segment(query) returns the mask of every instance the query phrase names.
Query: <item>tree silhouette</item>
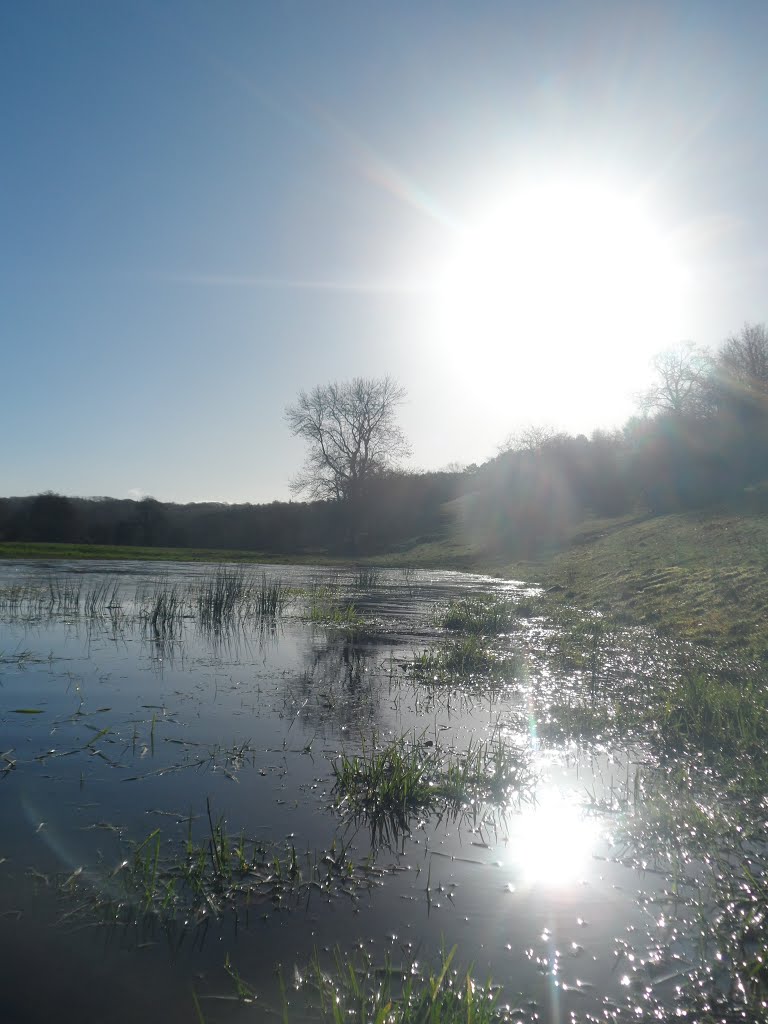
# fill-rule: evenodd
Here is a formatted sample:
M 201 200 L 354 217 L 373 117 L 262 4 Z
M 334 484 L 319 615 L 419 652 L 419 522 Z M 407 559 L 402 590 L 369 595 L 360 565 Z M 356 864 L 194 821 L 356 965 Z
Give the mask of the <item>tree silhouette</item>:
M 390 378 L 358 378 L 345 382 L 327 384 L 299 394 L 297 401 L 286 409 L 285 416 L 293 435 L 304 439 L 308 446 L 304 467 L 290 485 L 295 493 L 305 492 L 310 498 L 352 502 L 364 496 L 371 480 L 394 467 L 398 459 L 410 453 L 409 446 L 395 419 L 396 408 L 405 398 L 405 390 Z
M 768 330 L 764 324 L 755 324 L 745 323 L 740 331 L 726 339 L 719 353 L 719 367 L 724 377 L 733 384 L 751 390 L 764 393 L 768 393 Z
M 638 397 L 641 410 L 645 413 L 670 413 L 676 415 L 702 415 L 709 411 L 712 399 L 711 359 L 705 351 L 689 343 L 677 348 L 658 353 L 652 361 L 657 376 L 651 387 Z

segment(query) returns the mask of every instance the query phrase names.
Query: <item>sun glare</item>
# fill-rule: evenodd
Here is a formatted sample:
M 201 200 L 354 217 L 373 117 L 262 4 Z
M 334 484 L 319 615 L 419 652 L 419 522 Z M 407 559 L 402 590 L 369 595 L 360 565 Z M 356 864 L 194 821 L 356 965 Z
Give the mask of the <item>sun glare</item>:
M 554 788 L 548 788 L 537 794 L 537 803 L 522 813 L 514 823 L 509 846 L 510 852 L 509 863 L 521 884 L 560 888 L 570 886 L 577 882 L 586 871 L 600 834 L 600 829 L 596 820 L 585 815 L 583 809 L 573 800 Z
M 473 225 L 460 232 L 443 269 L 438 288 L 439 333 L 444 350 L 485 355 L 504 362 L 505 355 L 518 359 L 522 347 L 530 352 L 544 345 L 548 356 L 583 361 L 608 355 L 623 364 L 640 344 L 645 359 L 679 329 L 684 274 L 670 238 L 661 231 L 640 199 L 593 184 L 549 184 L 522 189 L 502 202 L 490 204 Z

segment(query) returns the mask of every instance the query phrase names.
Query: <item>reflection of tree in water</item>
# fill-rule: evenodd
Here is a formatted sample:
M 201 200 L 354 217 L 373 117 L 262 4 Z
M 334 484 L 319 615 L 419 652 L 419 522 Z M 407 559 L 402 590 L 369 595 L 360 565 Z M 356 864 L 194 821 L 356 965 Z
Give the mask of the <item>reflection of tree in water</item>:
M 364 641 L 329 634 L 322 637 L 316 635 L 305 657 L 305 670 L 292 688 L 294 699 L 302 704 L 300 716 L 306 730 L 324 738 L 337 739 L 346 733 L 355 739 L 362 730 L 367 734 L 381 727 L 381 700 L 389 691 L 389 675 L 384 664 L 383 649 L 368 639 Z

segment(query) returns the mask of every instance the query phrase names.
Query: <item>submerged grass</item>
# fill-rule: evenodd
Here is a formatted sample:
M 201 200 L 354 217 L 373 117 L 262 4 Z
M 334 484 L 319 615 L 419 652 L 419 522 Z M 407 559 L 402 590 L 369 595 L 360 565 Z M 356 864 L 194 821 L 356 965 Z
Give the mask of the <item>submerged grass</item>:
M 57 616 L 76 616 L 81 613 L 84 588 L 83 580 L 72 580 L 53 576 L 40 583 L 11 584 L 0 591 L 0 613 L 9 618 L 45 619 Z M 85 602 L 89 601 L 89 595 L 86 591 Z
M 166 576 L 139 583 L 130 595 L 121 576 L 106 576 L 89 583 L 82 580 L 52 577 L 41 583 L 12 584 L 0 589 L 0 613 L 9 620 L 36 621 L 64 617 L 68 619 L 84 618 L 90 622 L 107 621 L 114 629 L 137 619 L 154 639 L 180 638 L 184 619 L 191 619 L 204 630 L 217 631 L 276 622 L 283 612 L 290 596 L 289 590 L 280 580 L 250 573 L 245 567 L 223 565 L 196 584 L 171 583 Z
M 472 683 L 474 678 L 481 678 L 485 684 L 491 683 L 502 685 L 509 680 L 517 677 L 522 669 L 522 661 L 514 654 L 496 652 L 482 637 L 472 635 L 416 654 L 406 667 L 414 680 L 435 685 L 463 685 Z
M 163 925 L 197 926 L 228 913 L 246 924 L 251 910 L 277 908 L 289 902 L 306 902 L 314 891 L 327 899 L 337 894 L 355 898 L 358 891 L 369 888 L 371 881 L 363 866 L 354 864 L 344 847 L 333 844 L 330 850 L 299 854 L 291 841 L 280 844 L 247 838 L 243 832 L 232 834 L 224 817 L 214 817 L 209 800 L 206 805 L 207 833 L 199 840 L 193 834 L 193 819 L 190 813 L 186 839 L 181 841 L 156 829 L 133 846 L 132 852 L 112 872 L 105 886 L 106 896 L 95 896 L 96 908 L 105 923 L 131 925 L 155 921 Z M 92 902 L 76 908 L 76 912 L 93 911 Z M 113 881 L 119 878 L 120 892 L 115 894 Z
M 658 680 L 646 688 L 633 691 L 625 685 L 592 685 L 588 673 L 581 677 L 580 684 L 545 701 L 539 713 L 539 731 L 551 741 L 570 739 L 611 741 L 618 745 L 641 740 L 663 755 L 704 757 L 708 765 L 727 775 L 741 771 L 742 757 L 749 756 L 763 773 L 768 766 L 768 751 L 765 745 L 765 736 L 768 729 L 768 693 L 763 683 L 755 680 L 728 681 L 702 671 L 693 670 Z
M 304 592 L 304 617 L 309 622 L 340 629 L 351 638 L 356 636 L 364 630 L 368 624 L 366 619 L 360 615 L 354 603 L 345 600 L 342 589 L 335 585 L 315 585 Z
M 531 702 L 558 734 L 622 743 L 638 738 L 656 763 L 685 762 L 703 777 L 717 776 L 726 803 L 738 792 L 751 801 L 747 815 L 730 817 L 696 799 L 672 805 L 669 789 L 659 794 L 654 807 L 639 783 L 632 799 L 646 804 L 645 837 L 639 867 L 664 865 L 659 839 L 672 837 L 676 844 L 669 899 L 677 907 L 688 901 L 707 926 L 706 941 L 723 955 L 718 968 L 733 988 L 725 997 L 704 971 L 695 979 L 706 999 L 676 1007 L 676 1020 L 765 1020 L 767 995 L 768 868 L 765 852 L 765 778 L 768 761 L 764 738 L 768 731 L 768 694 L 761 671 L 732 664 L 728 669 L 692 655 L 643 658 L 641 631 L 623 631 L 603 618 L 552 605 L 555 614 L 545 622 L 538 603 L 539 622 L 529 623 L 531 647 L 542 671 L 532 673 Z M 124 922 L 140 915 L 162 920 L 201 920 L 262 903 L 273 905 L 319 888 L 325 892 L 354 885 L 358 875 L 346 852 L 300 857 L 292 846 L 262 844 L 231 832 L 208 808 L 208 833 L 202 840 L 190 831 L 186 844 L 171 843 L 157 830 L 137 844 L 120 870 L 125 892 L 105 908 L 105 916 Z M 337 806 L 375 822 L 394 820 L 406 828 L 417 818 L 447 806 L 478 800 L 508 801 L 510 792 L 526 792 L 529 770 L 523 751 L 498 737 L 487 743 L 470 742 L 464 751 L 445 750 L 413 735 L 339 756 L 333 766 Z M 410 671 L 418 682 L 449 682 L 459 686 L 509 677 L 516 663 L 504 657 L 502 643 L 482 640 L 509 632 L 513 616 L 528 614 L 491 598 L 470 600 L 442 624 L 468 635 L 416 658 Z M 188 589 L 172 594 L 166 586 L 149 591 L 140 612 L 152 630 L 174 632 L 188 613 L 220 623 L 259 607 L 256 584 L 248 593 L 245 577 L 229 570 L 209 581 L 208 597 Z M 403 997 L 402 979 L 383 992 L 384 1003 L 359 1002 L 371 995 L 358 971 L 351 994 L 339 991 L 323 1012 L 349 1019 L 380 1020 L 432 1020 L 416 992 Z M 6 607 L 37 609 L 39 614 L 98 615 L 122 602 L 116 591 L 57 590 L 47 587 L 5 593 Z M 356 628 L 362 621 L 351 604 L 343 605 L 338 587 L 317 594 L 310 620 Z M 701 863 L 711 869 L 705 895 L 684 889 L 694 868 L 702 876 Z M 456 1012 L 480 1012 L 467 998 Z M 264 576 L 261 588 L 269 615 L 270 597 Z M 443 1020 L 468 1019 L 444 1008 Z M 688 836 L 678 835 L 681 820 L 688 826 Z M 38 709 L 15 709 L 27 715 Z
M 351 959 L 338 948 L 333 951 L 330 967 L 324 968 L 316 951 L 305 977 L 299 974 L 298 990 L 305 994 L 326 1024 L 448 1024 L 497 1024 L 515 1019 L 507 1008 L 499 1005 L 499 990 L 489 979 L 482 984 L 473 978 L 471 966 L 466 972 L 453 969 L 456 947 L 444 953 L 437 965 L 424 973 L 416 962 L 397 967 L 387 957 L 383 964 L 376 964 L 365 951 L 358 950 Z M 284 1005 L 284 1020 L 291 1021 L 292 1015 L 286 1001 Z M 298 1019 L 304 1019 L 305 1008 L 301 1007 Z
M 764 839 L 765 789 L 757 774 L 746 786 L 750 771 L 736 781 L 736 791 L 725 796 L 722 787 L 696 764 L 686 760 L 657 768 L 644 767 L 633 779 L 632 813 L 622 816 L 614 840 L 620 862 L 666 877 L 666 886 L 655 899 L 667 927 L 667 963 L 687 963 L 686 982 L 674 1007 L 656 999 L 644 1007 L 649 1018 L 664 1023 L 673 1021 L 761 1024 L 768 1018 L 768 855 Z M 628 968 L 638 989 L 651 978 L 641 956 L 629 960 Z M 694 936 L 699 954 L 691 963 L 690 954 Z

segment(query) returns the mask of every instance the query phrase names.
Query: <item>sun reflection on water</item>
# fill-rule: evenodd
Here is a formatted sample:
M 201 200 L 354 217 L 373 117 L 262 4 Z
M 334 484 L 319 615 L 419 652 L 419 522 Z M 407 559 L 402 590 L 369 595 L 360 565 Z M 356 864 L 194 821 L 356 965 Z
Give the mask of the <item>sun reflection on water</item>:
M 576 794 L 565 792 L 556 786 L 544 786 L 537 793 L 536 802 L 523 810 L 516 818 L 510 829 L 507 862 L 515 871 L 516 878 L 521 884 L 560 887 L 574 884 L 583 877 L 601 833 L 600 823 L 586 813 Z

